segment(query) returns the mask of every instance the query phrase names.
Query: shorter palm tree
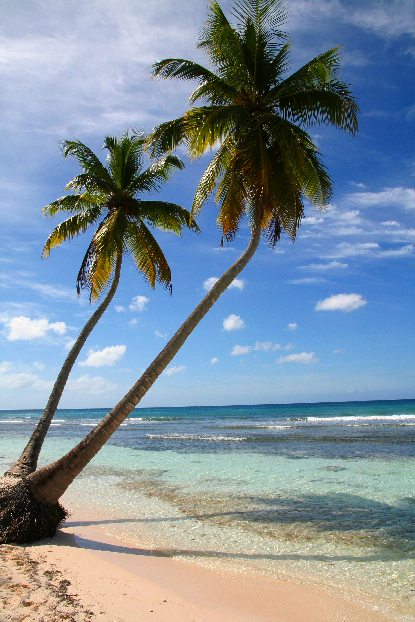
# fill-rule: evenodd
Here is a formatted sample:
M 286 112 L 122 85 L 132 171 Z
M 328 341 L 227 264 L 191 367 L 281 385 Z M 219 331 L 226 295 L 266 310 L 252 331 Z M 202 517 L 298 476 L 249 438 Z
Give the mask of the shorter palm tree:
M 77 278 L 77 293 L 83 288 L 90 290 L 90 301 L 96 301 L 113 278 L 111 284 L 103 300 L 84 326 L 69 353 L 56 380 L 45 409 L 27 445 L 19 459 L 7 473 L 19 476 L 27 475 L 36 470 L 39 453 L 51 421 L 55 413 L 70 372 L 88 336 L 112 300 L 119 282 L 123 254 L 127 253 L 152 288 L 157 280 L 171 291 L 171 272 L 164 254 L 148 227 L 154 227 L 180 234 L 186 225 L 198 232 L 197 224 L 190 222 L 189 212 L 178 205 L 169 202 L 141 199 L 137 195 L 157 191 L 175 170 L 185 167 L 177 156 L 169 155 L 162 157 L 143 170 L 143 149 L 146 137 L 139 132 L 125 133 L 119 138 L 109 136 L 105 138 L 103 148 L 108 150 L 107 166 L 103 165 L 97 156 L 80 141 L 63 141 L 62 148 L 63 157 L 70 155 L 76 159 L 81 166 L 82 172 L 70 181 L 65 188 L 75 193 L 57 199 L 43 209 L 43 213 L 49 217 L 68 212 L 73 214 L 52 231 L 45 244 L 42 256 L 48 257 L 51 249 L 80 234 L 93 225 L 98 225 L 83 259 Z

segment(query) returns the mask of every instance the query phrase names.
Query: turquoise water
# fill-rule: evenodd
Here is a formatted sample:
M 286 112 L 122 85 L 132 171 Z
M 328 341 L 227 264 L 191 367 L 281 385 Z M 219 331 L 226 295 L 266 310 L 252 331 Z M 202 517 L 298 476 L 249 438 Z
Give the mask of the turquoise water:
M 104 516 L 107 532 L 148 548 L 157 548 L 172 555 L 234 572 L 256 572 L 270 576 L 293 576 L 304 581 L 318 581 L 337 590 L 358 590 L 361 598 L 378 601 L 397 612 L 396 619 L 415 620 L 415 400 L 392 401 L 155 409 L 136 409 L 68 491 L 65 502 L 69 509 L 79 501 Z M 105 414 L 105 410 L 58 410 L 45 445 L 41 461 L 46 462 L 62 455 Z M 6 468 L 22 448 L 41 411 L 1 411 L 0 416 L 0 466 Z

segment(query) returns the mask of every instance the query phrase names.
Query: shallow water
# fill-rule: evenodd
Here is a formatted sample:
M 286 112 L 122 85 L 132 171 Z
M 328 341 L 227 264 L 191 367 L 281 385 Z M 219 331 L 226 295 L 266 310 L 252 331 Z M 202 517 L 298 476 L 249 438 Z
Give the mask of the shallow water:
M 91 506 L 104 507 L 109 519 L 107 532 L 145 547 L 161 549 L 168 554 L 240 572 L 258 572 L 271 576 L 293 575 L 347 590 L 352 587 L 375 599 L 379 596 L 407 619 L 415 619 L 415 401 L 359 402 L 340 404 L 274 405 L 239 407 L 136 410 L 70 488 L 67 503 L 77 498 Z M 42 460 L 47 462 L 67 451 L 105 414 L 106 410 L 62 411 L 58 412 L 46 443 Z M 3 411 L 0 415 L 0 466 L 5 468 L 17 456 L 40 413 L 36 411 Z

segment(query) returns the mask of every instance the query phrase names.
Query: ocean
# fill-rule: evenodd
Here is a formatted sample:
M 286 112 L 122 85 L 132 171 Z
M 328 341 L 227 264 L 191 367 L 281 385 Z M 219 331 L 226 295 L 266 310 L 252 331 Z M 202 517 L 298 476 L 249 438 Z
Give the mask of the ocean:
M 400 620 L 415 620 L 415 400 L 273 405 L 136 409 L 72 485 L 63 499 L 67 509 L 79 502 L 103 517 L 107 532 L 135 544 L 226 571 L 252 573 L 319 584 L 372 603 L 373 607 L 393 609 Z M 107 409 L 58 410 L 40 456 L 42 465 L 60 456 L 79 440 L 107 413 Z M 4 470 L 17 458 L 42 411 L 35 410 L 0 411 L 0 467 Z

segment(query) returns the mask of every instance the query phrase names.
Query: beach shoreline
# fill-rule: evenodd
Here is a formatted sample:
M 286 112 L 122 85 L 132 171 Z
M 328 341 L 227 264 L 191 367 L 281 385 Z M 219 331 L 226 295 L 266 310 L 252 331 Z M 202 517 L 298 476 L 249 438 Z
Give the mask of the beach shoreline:
M 415 434 L 415 401 L 394 403 L 339 404 L 210 408 L 201 412 L 192 409 L 146 410 L 126 422 L 61 497 L 70 515 L 54 539 L 27 546 L 0 547 L 2 557 L 0 622 L 23 620 L 46 622 L 65 619 L 122 622 L 157 619 L 168 622 L 237 622 L 242 621 L 317 622 L 415 622 L 414 544 Z M 101 410 L 60 410 L 42 449 L 40 465 L 51 463 L 71 449 L 102 416 Z M 0 463 L 3 473 L 20 454 L 40 414 L 0 411 L 3 437 Z
M 25 546 L 1 545 L 2 566 L 0 586 L 1 601 L 0 620 L 24 620 L 52 622 L 64 619 L 77 621 L 96 620 L 103 622 L 131 622 L 157 620 L 161 622 L 389 622 L 411 618 L 370 606 L 365 607 L 359 599 L 355 602 L 349 594 L 291 580 L 262 578 L 258 576 L 235 574 L 201 566 L 196 563 L 173 558 L 160 552 L 144 549 L 107 534 L 103 517 L 90 512 L 86 506 L 78 506 L 54 538 Z

